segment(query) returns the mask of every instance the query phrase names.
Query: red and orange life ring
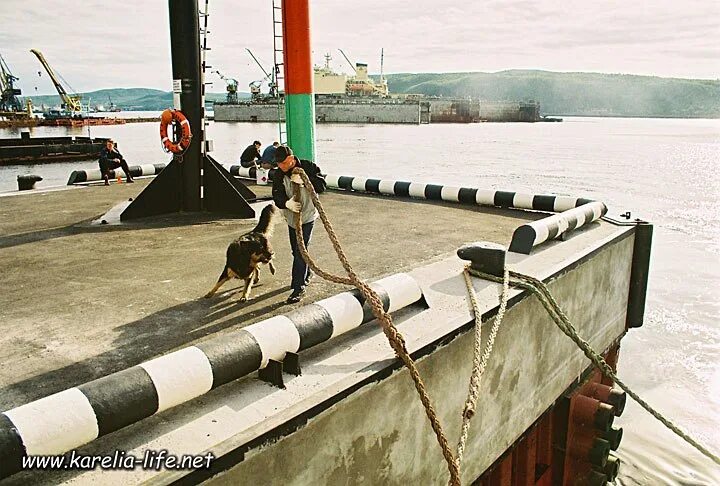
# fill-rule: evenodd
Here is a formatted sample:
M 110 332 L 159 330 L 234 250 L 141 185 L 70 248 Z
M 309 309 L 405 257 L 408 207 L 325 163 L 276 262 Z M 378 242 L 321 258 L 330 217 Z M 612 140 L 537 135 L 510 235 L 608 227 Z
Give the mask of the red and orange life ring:
M 161 121 L 160 130 L 161 142 L 166 151 L 174 153 L 182 153 L 189 147 L 192 137 L 190 123 L 182 112 L 178 110 L 167 109 L 161 113 Z M 172 122 L 177 122 L 181 129 L 181 139 L 176 143 L 168 137 L 168 127 Z

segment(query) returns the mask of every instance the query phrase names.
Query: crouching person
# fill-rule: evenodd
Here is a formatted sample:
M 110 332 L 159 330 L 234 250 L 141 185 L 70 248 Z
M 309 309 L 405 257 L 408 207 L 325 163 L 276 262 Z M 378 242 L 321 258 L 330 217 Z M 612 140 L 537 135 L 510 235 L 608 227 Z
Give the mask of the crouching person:
M 121 168 L 125 174 L 127 182 L 130 183 L 135 182 L 131 176 L 129 168 L 126 161 L 117 149 L 112 139 L 108 139 L 106 142 L 106 146 L 101 149 L 99 163 L 101 174 L 105 185 L 109 185 L 109 171 Z

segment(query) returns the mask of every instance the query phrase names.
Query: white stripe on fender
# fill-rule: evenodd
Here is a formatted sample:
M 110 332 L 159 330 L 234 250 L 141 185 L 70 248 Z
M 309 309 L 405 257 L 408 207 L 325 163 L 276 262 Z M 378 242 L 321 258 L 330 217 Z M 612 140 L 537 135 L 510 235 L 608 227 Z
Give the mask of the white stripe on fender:
M 422 183 L 411 183 L 409 187 L 409 196 L 417 198 L 425 198 L 425 190 L 426 184 Z
M 164 144 L 164 142 L 169 140 L 169 137 L 164 137 L 161 139 L 161 143 Z
M 406 273 L 399 273 L 384 278 L 374 282 L 374 285 L 378 285 L 386 291 L 389 298 L 389 313 L 393 312 L 410 304 L 419 300 L 422 296 L 422 291 L 416 280 Z
M 181 125 L 189 124 L 189 121 L 186 119 L 181 121 Z
M 534 240 L 533 245 L 537 244 L 539 242 L 546 241 L 549 236 L 549 226 L 546 224 L 530 224 L 536 230 L 536 235 Z
M 344 292 L 335 296 L 315 302 L 325 309 L 331 317 L 333 324 L 333 330 L 331 338 L 358 327 L 362 324 L 363 316 L 363 310 L 359 301 L 350 292 Z
M 554 212 L 562 212 L 571 209 L 575 208 L 576 202 L 577 202 L 577 198 L 565 196 L 556 196 L 554 203 Z
M 297 352 L 300 345 L 300 337 L 297 329 L 292 321 L 286 316 L 280 315 L 259 322 L 246 327 L 243 329 L 251 333 L 260 346 L 262 353 L 262 360 L 260 368 L 264 368 L 267 366 L 269 359 L 281 361 L 287 352 Z
M 156 170 L 154 165 L 150 164 L 144 164 L 140 166 L 141 170 L 143 176 L 152 175 L 154 175 Z
M 601 202 L 594 202 L 593 201 L 592 206 L 594 217 L 594 219 L 597 219 L 601 217 L 605 208 L 604 204 Z
M 339 186 L 339 178 L 340 176 L 328 174 L 326 177 L 326 182 L 329 187 L 333 187 L 338 188 Z
M 577 222 L 574 228 L 578 228 L 585 224 L 587 221 L 586 215 L 584 211 L 578 211 L 576 215 Z
M 102 179 L 102 174 L 100 170 L 98 169 L 90 169 L 85 171 L 86 173 L 87 181 L 100 180 Z
M 395 181 L 389 180 L 381 180 L 378 186 L 378 189 L 381 194 L 392 195 L 394 195 L 394 191 Z
M 533 202 L 534 196 L 530 194 L 516 193 L 513 198 L 513 206 L 517 208 L 526 209 L 533 209 Z
M 359 191 L 363 191 L 363 193 L 366 189 L 365 186 L 367 178 L 359 177 L 354 177 L 351 186 L 353 190 Z
M 28 455 L 47 455 L 62 454 L 89 442 L 98 437 L 99 431 L 96 416 L 86 396 L 77 388 L 71 388 L 8 411 L 4 413 L 12 422 L 21 438 Z
M 158 396 L 158 412 L 168 409 L 205 393 L 211 389 L 213 381 L 213 375 L 210 363 L 206 355 L 197 347 L 191 346 L 141 364 L 140 365 L 148 374 L 154 383 Z
M 494 205 L 494 201 L 495 191 L 489 190 L 478 189 L 476 195 L 476 200 L 477 204 L 484 205 Z
M 442 200 L 447 201 L 452 201 L 459 202 L 459 194 L 460 188 L 456 187 L 448 186 L 443 186 L 441 190 L 441 196 Z
M 566 232 L 569 226 L 569 225 L 568 221 L 566 217 L 562 217 L 557 221 L 558 231 L 558 236 L 561 235 Z

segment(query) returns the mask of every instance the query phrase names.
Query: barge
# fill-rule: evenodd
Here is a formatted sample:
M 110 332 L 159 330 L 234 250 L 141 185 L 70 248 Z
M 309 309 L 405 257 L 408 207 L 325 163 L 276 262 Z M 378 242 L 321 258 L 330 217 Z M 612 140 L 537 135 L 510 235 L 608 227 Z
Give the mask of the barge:
M 254 226 L 254 221 L 188 215 L 141 220 L 120 231 L 100 231 L 89 222 L 115 201 L 136 197 L 147 181 L 6 198 L 2 209 L 17 216 L 3 219 L 2 272 L 4 276 L 3 317 L 2 425 L 11 420 L 22 439 L 24 454 L 55 454 L 70 443 L 77 454 L 110 454 L 121 450 L 140 457 L 150 450 L 166 449 L 173 455 L 210 453 L 216 458 L 208 470 L 23 471 L 6 479 L 7 484 L 111 481 L 124 484 L 149 481 L 155 484 L 214 482 L 228 483 L 348 484 L 432 484 L 446 481 L 448 472 L 411 382 L 367 308 L 349 290 L 315 278 L 303 307 L 283 307 L 291 259 L 288 244 L 281 231 L 274 240 L 278 273 L 274 278 L 264 273 L 254 299 L 241 305 L 232 289 L 213 300 L 200 299 L 222 266 L 227 241 Z M 447 187 L 335 176 L 322 201 L 352 262 L 384 297 L 452 440 L 456 438 L 471 365 L 473 316 L 455 249 L 479 237 L 508 247 L 517 228 L 542 219 L 545 214 L 506 207 L 509 195 L 476 190 L 470 206 L 460 204 L 470 193 Z M 606 383 L 575 347 L 553 324 L 533 296 L 514 290 L 481 386 L 481 399 L 467 446 L 463 481 L 503 485 L 521 462 L 527 484 L 572 484 L 580 478 L 610 479 L 603 467 L 613 462 L 605 436 L 618 436 L 611 417 L 622 411 L 608 395 L 598 400 L 588 389 Z M 641 324 L 649 226 L 597 220 L 560 239 L 536 245 L 529 254 L 507 253 L 510 267 L 544 280 L 584 337 L 614 365 L 620 341 L 629 328 Z M 260 368 L 267 369 L 271 358 L 284 363 L 283 389 L 271 385 L 246 362 L 256 360 L 244 344 L 251 335 L 260 344 Z M 498 284 L 475 280 L 485 328 L 498 309 Z M 30 260 L 44 268 L 44 277 L 31 286 L 22 285 L 18 264 Z M 311 249 L 322 267 L 333 266 L 330 243 L 318 233 Z M 108 255 L 97 248 L 132 249 L 132 258 L 121 265 L 105 265 Z M 0 453 L 4 476 L 16 465 L 8 454 L 8 429 L 0 427 Z M 199 349 L 210 359 L 209 382 L 191 369 Z M 95 410 L 82 411 L 66 399 L 84 392 Z M 299 374 L 289 374 L 289 353 L 298 355 Z M 144 385 L 131 377 L 143 369 L 153 378 Z M 362 210 L 366 231 L 358 232 L 355 215 Z M 286 332 L 303 328 L 298 346 Z M 269 196 L 270 187 L 254 186 L 257 196 Z M 162 383 L 165 378 L 174 382 L 173 399 Z M 591 410 L 575 411 L 576 403 L 589 401 Z M 35 210 L 38 197 L 44 202 L 42 216 Z
M 0 139 L 0 165 L 11 165 L 33 163 L 46 163 L 86 160 L 100 157 L 99 153 L 105 144 L 106 138 L 86 137 L 77 136 L 73 137 L 31 137 L 28 132 L 21 132 L 21 138 Z
M 255 226 L 255 217 L 270 200 L 269 186 L 247 186 L 233 177 L 254 177 L 250 170 L 226 169 L 211 157 L 204 131 L 198 2 L 169 1 L 176 108 L 183 110 L 197 140 L 150 181 L 99 187 L 73 185 L 62 191 L 5 198 L 1 211 L 14 217 L 0 218 L 0 273 L 3 277 L 0 359 L 0 475 L 8 485 L 111 482 L 118 484 L 442 484 L 452 477 L 452 484 L 603 485 L 618 475 L 618 460 L 610 453 L 620 445 L 622 431 L 613 426 L 626 397 L 607 380 L 616 368 L 622 337 L 643 322 L 652 230 L 647 222 L 616 216 L 601 202 L 568 195 L 524 193 L 327 173 L 328 189 L 319 199 L 348 260 L 376 294 L 374 309 L 364 291 L 332 283 L 316 274 L 301 305 L 285 306 L 292 258 L 288 241 L 279 230 L 274 238 L 276 275 L 263 272 L 253 300 L 240 302 L 235 288 L 202 300 L 225 262 L 227 243 Z M 309 11 L 305 1 L 282 4 L 285 49 L 294 53 L 285 60 L 290 144 L 301 158 L 314 159 L 314 113 L 310 74 Z M 508 288 L 492 279 L 508 269 L 540 281 L 563 311 L 546 311 L 543 300 L 521 288 Z M 110 459 L 110 466 L 70 468 L 29 467 L 30 459 L 49 456 Z M 338 269 L 335 244 L 322 237 L 319 221 L 310 251 L 320 268 Z M 469 385 L 480 332 L 494 334 L 499 329 L 478 386 Z M 601 374 L 568 336 L 568 321 L 610 367 Z M 454 448 L 464 418 L 472 416 L 461 470 Z M 391 347 L 378 321 L 391 316 L 402 338 Z M 42 270 L 42 278 L 27 286 L 28 263 Z M 468 388 L 477 392 L 480 400 L 467 409 Z M 469 265 L 492 275 L 465 274 Z M 416 390 L 430 396 L 422 405 Z

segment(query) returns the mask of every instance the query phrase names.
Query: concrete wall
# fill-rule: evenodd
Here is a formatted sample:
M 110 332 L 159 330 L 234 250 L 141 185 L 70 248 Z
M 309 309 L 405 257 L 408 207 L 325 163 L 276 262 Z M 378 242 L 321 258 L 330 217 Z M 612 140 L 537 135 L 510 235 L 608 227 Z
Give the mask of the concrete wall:
M 447 468 L 407 372 L 403 369 L 369 384 L 321 412 L 292 434 L 249 450 L 241 463 L 209 480 L 217 484 L 445 484 L 448 477 Z M 526 297 L 509 308 L 496 340 L 493 353 L 481 383 L 481 397 L 476 417 L 472 423 L 463 470 L 464 483 L 468 484 L 497 459 L 555 400 L 590 363 L 568 338 L 557 329 L 536 299 Z M 624 331 L 625 319 L 634 236 L 626 235 L 608 240 L 606 245 L 574 266 L 554 248 L 531 257 L 516 267 L 522 271 L 552 268 L 555 275 L 550 284 L 551 290 L 581 334 L 596 350 L 606 350 Z M 473 333 L 467 331 L 418 360 L 420 370 L 453 447 L 459 434 L 460 414 L 467 390 L 472 354 Z M 432 290 L 464 299 L 464 287 L 460 276 L 431 284 L 428 296 L 432 298 Z M 413 320 L 413 328 L 422 327 L 427 332 L 439 324 L 433 319 L 423 320 L 422 314 Z M 481 307 L 498 298 L 486 293 L 480 296 Z M 429 266 L 428 275 L 443 273 L 442 267 Z M 413 350 L 413 341 L 410 337 L 408 346 Z
M 419 103 L 404 104 L 392 103 L 385 104 L 373 103 L 372 104 L 352 103 L 322 104 L 316 103 L 316 118 L 317 122 L 340 123 L 389 123 L 418 124 L 420 121 L 420 110 Z
M 391 123 L 418 124 L 420 120 L 420 108 L 418 103 L 316 103 L 316 122 L 339 123 Z M 276 122 L 278 117 L 277 106 L 268 104 L 214 104 L 215 121 L 270 122 Z M 281 120 L 285 120 L 285 107 L 281 106 Z
M 277 122 L 278 118 L 278 110 L 276 105 L 266 104 L 216 104 L 214 106 L 214 111 L 215 121 L 219 121 L 226 122 L 230 121 L 253 122 Z M 283 105 L 280 110 L 281 120 L 284 121 L 285 117 L 285 109 Z
M 431 122 L 446 121 L 466 122 L 482 120 L 497 122 L 536 121 L 539 117 L 539 104 L 522 102 L 495 102 L 443 99 L 433 99 L 428 101 L 430 104 Z M 377 101 L 372 103 L 342 103 L 328 100 L 324 102 L 316 102 L 316 116 L 318 122 L 339 123 L 420 123 L 420 103 L 385 103 Z M 272 122 L 277 121 L 277 109 L 275 105 L 265 104 L 221 104 L 216 103 L 214 107 L 215 121 Z M 281 110 L 282 121 L 285 117 L 284 106 Z
M 503 101 L 481 101 L 479 104 L 479 116 L 482 120 L 503 122 L 526 121 L 537 121 L 539 117 L 539 103 L 531 102 Z

